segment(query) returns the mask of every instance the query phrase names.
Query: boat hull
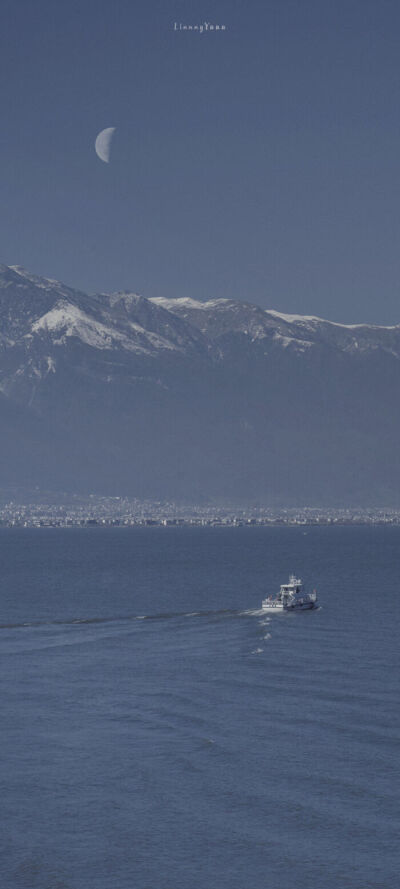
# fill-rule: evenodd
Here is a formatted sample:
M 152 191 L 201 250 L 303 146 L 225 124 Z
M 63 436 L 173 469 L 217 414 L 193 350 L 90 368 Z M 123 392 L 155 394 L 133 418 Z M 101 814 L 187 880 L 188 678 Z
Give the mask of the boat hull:
M 262 611 L 268 613 L 280 613 L 290 611 L 296 611 L 309 610 L 314 609 L 318 607 L 316 601 L 309 601 L 311 602 L 300 603 L 296 603 L 284 605 L 280 603 L 274 604 L 262 604 Z
M 284 610 L 309 610 L 313 609 L 317 607 L 317 603 L 313 601 L 312 602 L 300 604 L 296 604 L 285 606 L 284 605 Z
M 280 605 L 262 605 L 262 611 L 267 613 L 280 613 L 284 611 L 285 610 L 283 606 L 279 604 Z

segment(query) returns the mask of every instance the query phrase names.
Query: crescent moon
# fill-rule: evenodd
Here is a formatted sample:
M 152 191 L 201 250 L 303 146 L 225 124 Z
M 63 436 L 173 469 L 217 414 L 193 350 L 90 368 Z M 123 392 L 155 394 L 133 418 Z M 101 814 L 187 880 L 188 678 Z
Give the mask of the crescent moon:
M 108 163 L 110 159 L 111 145 L 112 140 L 116 127 L 109 127 L 102 130 L 97 136 L 95 142 L 95 150 L 98 156 L 103 162 Z

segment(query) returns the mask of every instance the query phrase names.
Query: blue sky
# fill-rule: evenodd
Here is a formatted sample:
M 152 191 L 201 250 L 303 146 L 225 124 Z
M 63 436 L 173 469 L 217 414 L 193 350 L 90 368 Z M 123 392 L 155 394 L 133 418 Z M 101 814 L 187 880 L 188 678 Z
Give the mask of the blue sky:
M 136 0 L 49 2 L 45 0 L 3 0 L 0 55 L 2 125 L 0 135 L 0 262 L 14 263 L 89 291 L 128 289 L 151 296 L 233 297 L 284 311 L 319 315 L 336 320 L 399 323 L 400 36 L 400 5 L 392 0 L 317 0 L 198 1 Z M 102 163 L 93 151 L 96 134 L 108 125 L 117 127 L 109 165 Z M 226 25 L 225 33 L 174 32 L 173 23 L 194 24 L 206 21 Z

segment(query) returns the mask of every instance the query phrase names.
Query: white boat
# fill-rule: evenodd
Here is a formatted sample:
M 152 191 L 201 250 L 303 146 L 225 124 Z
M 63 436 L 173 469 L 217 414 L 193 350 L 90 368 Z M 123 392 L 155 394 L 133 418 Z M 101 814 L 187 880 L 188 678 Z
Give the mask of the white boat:
M 302 581 L 291 574 L 288 583 L 281 585 L 278 595 L 274 598 L 270 596 L 262 601 L 262 610 L 274 612 L 297 610 L 308 610 L 317 607 L 317 595 L 315 590 L 311 593 L 304 593 Z

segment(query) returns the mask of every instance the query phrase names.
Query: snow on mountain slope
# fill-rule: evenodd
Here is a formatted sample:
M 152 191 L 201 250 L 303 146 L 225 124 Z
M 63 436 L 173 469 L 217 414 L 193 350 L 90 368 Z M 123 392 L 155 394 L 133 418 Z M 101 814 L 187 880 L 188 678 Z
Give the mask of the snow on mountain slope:
M 363 324 L 344 324 L 330 321 L 314 316 L 306 316 L 282 313 L 274 310 L 267 310 L 252 304 L 225 299 L 215 299 L 203 302 L 187 298 L 170 299 L 156 298 L 151 301 L 184 319 L 200 329 L 210 339 L 218 341 L 230 334 L 241 333 L 252 342 L 266 340 L 272 345 L 302 353 L 314 347 L 326 347 L 348 353 L 358 354 L 379 350 L 400 358 L 400 325 L 386 326 Z
M 20 265 L 12 265 L 7 267 L 19 277 L 18 283 L 20 287 L 28 287 L 30 283 L 40 290 L 68 298 L 69 297 L 84 296 L 83 292 L 74 289 L 57 280 L 39 276 L 33 274 Z M 1 273 L 1 268 L 8 268 L 0 265 L 0 275 Z
M 0 348 L 7 349 L 16 346 L 25 348 L 32 352 L 44 338 L 58 348 L 76 342 L 96 350 L 122 350 L 126 352 L 156 356 L 160 352 L 186 351 L 193 349 L 204 349 L 203 338 L 199 331 L 160 307 L 154 306 L 143 297 L 129 293 L 88 295 L 65 286 L 60 282 L 30 274 L 19 266 L 0 266 Z
M 140 295 L 128 292 L 103 294 L 97 297 L 99 310 L 103 319 L 113 323 L 118 323 L 119 327 L 127 333 L 140 327 L 152 336 L 152 341 L 155 346 L 158 341 L 159 348 L 175 348 L 179 350 L 195 349 L 203 350 L 206 346 L 204 339 L 197 329 L 179 317 Z
M 385 352 L 396 357 L 400 357 L 400 325 L 382 326 L 359 323 L 360 324 L 346 324 L 330 321 L 314 316 L 305 316 L 280 313 L 273 310 L 267 310 L 267 314 L 296 335 L 306 335 L 309 340 L 320 347 L 335 348 L 342 352 L 358 354 L 377 351 Z
M 394 330 L 399 329 L 400 325 L 382 326 L 363 323 L 351 324 L 347 324 L 339 322 L 335 322 L 316 316 L 309 316 L 303 315 L 282 313 L 272 309 L 267 309 L 267 313 L 288 323 L 294 323 L 298 322 L 303 324 L 307 322 L 315 322 L 332 325 L 341 328 L 350 329 L 366 328 L 376 330 Z
M 171 299 L 155 298 L 150 301 L 160 306 L 167 308 L 169 312 L 177 315 L 201 330 L 203 334 L 214 340 L 230 334 L 243 333 L 253 341 L 270 337 L 277 325 L 273 320 L 268 318 L 264 310 L 260 307 L 245 303 L 227 299 L 214 299 L 204 302 L 197 301 L 189 298 Z
M 107 325 L 92 317 L 77 307 L 61 300 L 56 306 L 38 320 L 32 324 L 32 333 L 27 336 L 42 332 L 51 335 L 54 345 L 64 345 L 68 337 L 75 337 L 84 344 L 96 349 L 110 349 L 121 348 L 129 351 L 142 352 L 148 354 L 156 349 L 174 349 L 175 345 L 166 339 L 146 330 L 138 324 L 131 322 L 129 331 L 130 335 L 119 330 L 112 324 Z

